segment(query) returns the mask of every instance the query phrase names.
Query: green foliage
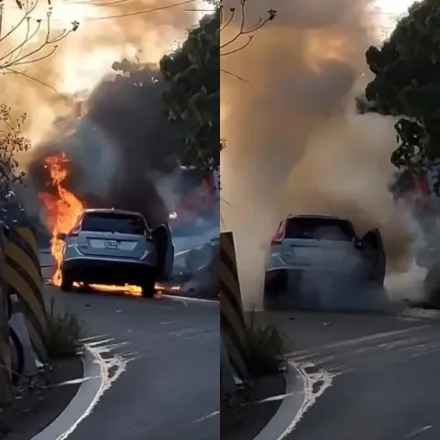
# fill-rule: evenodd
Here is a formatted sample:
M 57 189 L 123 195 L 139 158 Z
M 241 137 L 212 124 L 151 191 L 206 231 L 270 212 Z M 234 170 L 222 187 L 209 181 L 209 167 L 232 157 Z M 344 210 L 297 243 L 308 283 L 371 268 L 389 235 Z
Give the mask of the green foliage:
M 284 350 L 284 340 L 280 333 L 275 327 L 269 326 L 262 326 L 256 325 L 252 315 L 250 323 L 246 328 L 247 340 L 249 351 L 249 363 L 251 376 L 260 376 L 278 373 L 285 367 Z
M 387 41 L 380 47 L 370 47 L 366 53 L 367 64 L 376 77 L 366 87 L 366 102 L 359 102 L 358 108 L 361 112 L 372 111 L 385 115 L 401 117 L 395 125 L 399 147 L 393 154 L 391 160 L 398 167 L 418 173 L 440 158 L 440 12 L 440 0 L 425 0 L 410 7 L 407 15 L 401 19 Z
M 22 136 L 22 128 L 26 118 L 25 114 L 15 118 L 12 114 L 11 108 L 3 104 L 0 104 L 0 195 L 4 201 L 13 198 L 12 186 L 16 183 L 22 183 L 25 175 L 24 171 L 19 167 L 17 156 L 29 150 L 30 148 L 30 141 Z
M 53 298 L 50 307 L 47 311 L 48 331 L 48 353 L 51 358 L 55 358 L 75 356 L 78 352 L 80 347 L 80 341 L 83 335 L 83 328 L 82 324 L 76 315 L 68 312 L 60 313 L 55 310 L 55 302 Z
M 180 48 L 170 54 L 163 57 L 160 63 L 160 68 L 166 84 L 163 96 L 163 101 L 167 116 L 171 122 L 180 123 L 187 147 L 187 153 L 184 159 L 184 165 L 213 169 L 219 167 L 220 109 L 220 83 L 219 79 L 220 69 L 219 49 L 220 39 L 220 29 L 219 8 L 211 15 L 204 16 L 195 27 L 189 30 L 187 38 Z

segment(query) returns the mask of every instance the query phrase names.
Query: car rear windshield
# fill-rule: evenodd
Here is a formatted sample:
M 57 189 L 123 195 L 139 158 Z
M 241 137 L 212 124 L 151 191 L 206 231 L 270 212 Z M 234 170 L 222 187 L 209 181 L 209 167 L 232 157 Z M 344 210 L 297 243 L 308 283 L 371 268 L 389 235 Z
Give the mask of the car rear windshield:
M 146 235 L 146 227 L 144 219 L 140 216 L 136 215 L 104 213 L 87 213 L 83 220 L 81 229 L 84 231 L 95 232 L 104 232 L 121 233 L 139 235 Z
M 287 220 L 285 234 L 285 238 L 296 239 L 312 239 L 338 241 L 352 241 L 355 237 L 355 233 L 352 224 L 347 221 L 336 219 L 327 219 L 308 217 L 303 218 L 292 218 Z

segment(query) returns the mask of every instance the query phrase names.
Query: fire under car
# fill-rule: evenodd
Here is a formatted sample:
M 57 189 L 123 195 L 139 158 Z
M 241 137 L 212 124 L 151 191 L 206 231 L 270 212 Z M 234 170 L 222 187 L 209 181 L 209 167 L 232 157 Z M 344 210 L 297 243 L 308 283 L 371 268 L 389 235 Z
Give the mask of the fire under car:
M 172 277 L 174 258 L 174 248 L 168 225 L 164 224 L 151 231 L 146 220 L 140 213 L 129 211 L 113 209 L 87 209 L 80 215 L 71 231 L 66 234 L 58 234 L 58 239 L 65 241 L 61 266 L 61 272 L 62 278 L 61 289 L 67 292 L 72 290 L 75 283 L 93 284 L 136 285 L 141 287 L 143 296 L 148 297 L 154 296 L 156 282 L 170 281 Z
M 284 309 L 335 310 L 382 308 L 386 300 L 384 285 L 386 261 L 380 232 L 376 229 L 370 231 L 361 238 L 357 236 L 353 224 L 348 220 L 335 217 L 312 215 L 290 215 L 280 223 L 272 240 L 266 264 L 264 291 L 264 303 L 266 310 Z

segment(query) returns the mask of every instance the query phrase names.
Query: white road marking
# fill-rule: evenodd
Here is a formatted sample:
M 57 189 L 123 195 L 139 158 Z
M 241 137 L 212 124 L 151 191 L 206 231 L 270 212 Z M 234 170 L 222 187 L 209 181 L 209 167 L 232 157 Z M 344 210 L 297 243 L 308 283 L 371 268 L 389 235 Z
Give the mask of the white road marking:
M 68 438 L 82 421 L 91 414 L 96 405 L 104 394 L 125 370 L 128 362 L 129 361 L 115 354 L 109 358 L 103 359 L 102 354 L 111 351 L 105 344 L 98 347 L 95 342 L 93 345 L 85 345 L 84 370 L 83 375 L 85 379 L 81 384 L 76 395 L 60 415 L 49 425 L 41 432 L 30 440 L 64 440 Z
M 295 365 L 301 376 L 304 383 L 304 389 L 305 397 L 301 407 L 290 424 L 278 438 L 277 440 L 282 440 L 294 430 L 307 411 L 315 404 L 318 398 L 322 396 L 325 391 L 332 386 L 334 375 L 324 370 L 321 370 L 316 373 L 310 374 L 306 373 L 305 369 L 315 366 L 311 363 L 305 363 L 303 364 Z M 320 382 L 322 382 L 320 389 L 314 394 L 313 388 L 315 384 Z
M 274 398 L 281 398 L 282 402 L 278 410 L 269 422 L 257 436 L 254 440 L 282 440 L 293 431 L 306 412 L 327 389 L 332 385 L 333 375 L 323 369 L 314 374 L 307 374 L 305 369 L 314 365 L 310 363 L 298 364 L 289 360 L 290 373 L 286 374 L 286 393 L 282 396 L 274 396 Z M 321 387 L 314 393 L 313 386 L 319 383 Z
M 432 427 L 432 425 L 428 425 L 424 427 L 423 427 L 408 434 L 403 438 L 407 439 L 412 438 L 422 433 L 431 429 Z
M 430 325 L 426 324 L 401 330 L 379 333 L 374 334 L 357 338 L 345 340 L 333 343 L 328 344 L 318 347 L 313 350 L 299 350 L 291 353 L 287 353 L 286 356 L 289 357 L 295 356 L 296 359 L 299 360 L 308 358 L 320 353 L 324 349 L 340 348 L 345 347 L 352 345 L 356 345 L 365 342 L 369 342 L 385 338 L 402 335 L 418 330 L 424 329 L 430 327 Z

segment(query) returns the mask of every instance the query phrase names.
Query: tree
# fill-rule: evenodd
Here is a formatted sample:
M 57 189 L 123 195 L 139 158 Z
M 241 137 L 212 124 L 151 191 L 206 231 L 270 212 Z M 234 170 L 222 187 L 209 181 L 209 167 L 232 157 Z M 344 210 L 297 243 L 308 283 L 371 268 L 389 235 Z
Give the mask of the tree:
M 11 115 L 11 109 L 2 103 L 0 106 L 0 196 L 3 201 L 12 199 L 15 195 L 12 189 L 13 184 L 22 182 L 25 174 L 19 167 L 17 159 L 17 155 L 28 151 L 30 147 L 30 141 L 21 135 L 22 126 L 26 118 L 25 113 L 15 120 Z
M 219 53 L 220 47 L 220 10 L 218 6 L 212 14 L 204 16 L 195 27 L 189 30 L 187 38 L 180 48 L 168 55 L 164 56 L 160 62 L 160 67 L 165 83 L 165 90 L 163 94 L 163 103 L 168 119 L 172 122 L 180 125 L 187 149 L 183 162 L 184 165 L 195 166 L 201 168 L 214 169 L 219 166 L 220 110 L 220 83 L 219 79 L 220 69 Z
M 220 56 L 222 57 L 231 55 L 241 51 L 251 44 L 254 37 L 254 33 L 276 17 L 276 11 L 273 9 L 268 9 L 266 18 L 259 18 L 252 26 L 247 26 L 246 21 L 246 12 L 247 0 L 240 0 L 240 25 L 233 35 L 220 45 Z M 236 16 L 237 9 L 234 7 L 229 8 L 229 15 L 227 18 L 224 11 L 223 0 L 220 0 L 220 32 L 224 32 L 233 23 Z M 244 38 L 245 42 L 241 42 Z
M 55 32 L 51 23 L 53 9 L 51 5 L 51 0 L 48 0 L 48 9 L 45 15 L 45 19 L 37 18 L 32 17 L 37 7 L 41 3 L 37 0 L 33 2 L 27 0 L 23 1 L 19 0 L 15 0 L 16 5 L 22 13 L 21 17 L 7 32 L 3 32 L 3 22 L 5 15 L 5 4 L 0 1 L 0 44 L 7 48 L 4 53 L 0 54 L 0 73 L 4 75 L 9 74 L 17 74 L 44 84 L 43 82 L 35 78 L 29 76 L 26 72 L 26 67 L 32 64 L 50 57 L 58 49 L 58 44 L 68 36 L 71 32 L 75 32 L 79 26 L 78 21 L 72 21 L 70 28 Z M 17 40 L 16 36 L 18 32 L 22 32 L 23 36 Z
M 4 75 L 12 74 L 19 75 L 44 84 L 41 80 L 29 76 L 26 72 L 26 67 L 50 57 L 56 51 L 59 42 L 78 29 L 79 23 L 73 20 L 70 29 L 65 29 L 59 32 L 54 32 L 51 25 L 52 7 L 49 0 L 45 20 L 39 19 L 34 19 L 33 14 L 39 4 L 38 0 L 34 2 L 15 0 L 16 7 L 22 12 L 21 17 L 7 32 L 3 32 L 3 22 L 5 14 L 5 3 L 0 2 L 0 44 L 7 48 L 0 56 L 0 73 Z M 15 194 L 11 187 L 16 183 L 22 183 L 25 174 L 19 167 L 17 156 L 27 151 L 30 147 L 30 141 L 22 136 L 21 131 L 26 118 L 25 113 L 17 118 L 13 116 L 11 108 L 0 103 L 0 196 L 3 201 L 8 201 L 14 198 Z M 15 35 L 20 31 L 24 35 L 18 40 Z
M 440 160 L 440 5 L 440 0 L 425 0 L 410 7 L 407 15 L 401 18 L 388 40 L 380 47 L 370 47 L 366 53 L 367 64 L 375 76 L 367 86 L 365 92 L 365 100 L 358 100 L 358 109 L 361 113 L 373 111 L 385 115 L 391 115 L 398 119 L 395 125 L 399 145 L 392 155 L 391 160 L 394 165 L 416 175 L 424 171 L 431 165 Z M 417 264 L 426 265 L 422 260 L 426 260 L 428 271 L 425 283 L 429 306 L 440 307 L 440 290 L 438 250 L 436 242 L 430 242 L 429 258 L 421 257 Z M 430 231 L 425 231 L 427 241 L 431 241 Z M 435 187 L 438 194 L 439 178 Z
M 237 17 L 237 8 L 233 7 L 229 8 L 228 17 L 224 10 L 223 0 L 220 0 L 220 34 L 227 32 L 230 25 L 238 18 L 240 23 L 238 27 L 229 38 L 225 37 L 225 41 L 220 46 L 220 57 L 225 57 L 236 54 L 250 45 L 254 37 L 254 33 L 271 21 L 276 17 L 276 11 L 272 9 L 268 9 L 266 18 L 259 18 L 253 25 L 247 26 L 246 21 L 246 12 L 247 0 L 240 0 L 240 17 Z M 225 69 L 221 68 L 221 72 L 241 81 L 249 82 L 238 74 Z M 220 139 L 220 151 L 223 151 L 227 147 L 227 143 L 225 139 Z
M 399 118 L 395 125 L 399 146 L 391 157 L 392 163 L 398 167 L 417 173 L 423 171 L 426 167 L 440 159 L 440 11 L 440 0 L 425 0 L 410 7 L 407 15 L 401 18 L 388 40 L 380 47 L 370 47 L 366 53 L 367 64 L 375 77 L 367 86 L 365 92 L 365 100 L 358 100 L 358 109 L 361 113 L 371 111 L 386 115 L 391 115 Z

